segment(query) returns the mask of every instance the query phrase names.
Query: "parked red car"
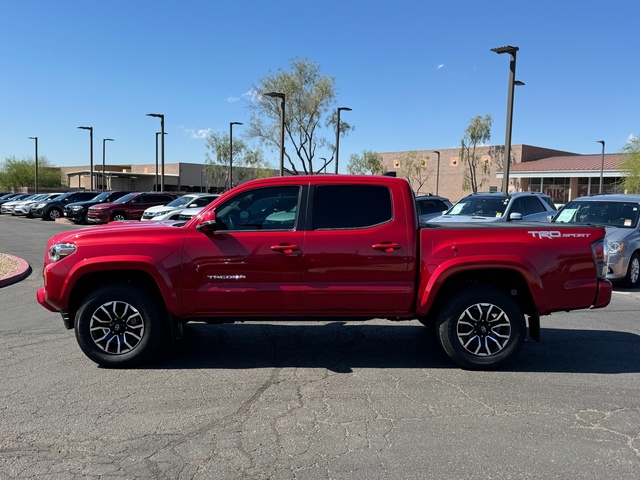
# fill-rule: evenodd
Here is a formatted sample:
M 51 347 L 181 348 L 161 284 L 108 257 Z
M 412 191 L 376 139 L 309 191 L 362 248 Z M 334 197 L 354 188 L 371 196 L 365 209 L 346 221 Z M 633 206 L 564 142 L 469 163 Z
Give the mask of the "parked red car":
M 88 223 L 98 224 L 107 223 L 111 221 L 134 220 L 140 220 L 144 211 L 149 207 L 166 204 L 177 198 L 177 195 L 169 193 L 150 192 L 146 193 L 134 192 L 121 197 L 112 203 L 105 203 L 92 206 L 88 209 L 87 218 Z

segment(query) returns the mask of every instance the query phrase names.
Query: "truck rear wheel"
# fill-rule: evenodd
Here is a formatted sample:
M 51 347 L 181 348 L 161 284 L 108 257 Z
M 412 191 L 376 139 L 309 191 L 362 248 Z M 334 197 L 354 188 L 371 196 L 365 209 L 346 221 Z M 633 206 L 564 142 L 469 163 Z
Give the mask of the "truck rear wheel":
M 495 288 L 477 286 L 460 291 L 449 300 L 440 313 L 437 320 L 438 336 L 441 345 L 447 354 L 457 363 L 465 368 L 475 370 L 491 370 L 506 364 L 518 354 L 524 343 L 526 328 L 524 316 L 517 304 L 503 292 Z
M 145 291 L 130 285 L 109 285 L 98 289 L 84 299 L 76 315 L 75 324 L 75 333 L 79 346 L 88 357 L 99 365 L 107 367 L 128 367 L 139 364 L 150 358 L 157 350 L 162 340 L 163 325 L 162 316 L 155 303 Z

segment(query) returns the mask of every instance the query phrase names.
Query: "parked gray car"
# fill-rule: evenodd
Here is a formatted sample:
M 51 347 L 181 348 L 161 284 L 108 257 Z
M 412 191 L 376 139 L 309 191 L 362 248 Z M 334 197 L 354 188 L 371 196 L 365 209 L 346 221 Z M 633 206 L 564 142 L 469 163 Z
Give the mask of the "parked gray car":
M 638 219 L 640 210 L 640 195 L 607 194 L 580 197 L 569 202 L 560 210 L 554 219 L 554 223 L 605 226 L 609 257 L 607 278 L 612 281 L 619 281 L 626 287 L 637 288 L 640 284 L 640 236 Z
M 439 216 L 451 208 L 452 204 L 448 198 L 442 197 L 435 195 L 429 194 L 416 197 L 415 199 L 419 221 L 419 225 L 423 225 L 430 219 Z
M 549 222 L 557 212 L 554 204 L 548 195 L 537 192 L 519 192 L 506 195 L 502 193 L 478 193 L 467 195 L 442 215 L 430 219 L 427 223 L 462 222 L 505 222 L 518 220 L 530 222 Z

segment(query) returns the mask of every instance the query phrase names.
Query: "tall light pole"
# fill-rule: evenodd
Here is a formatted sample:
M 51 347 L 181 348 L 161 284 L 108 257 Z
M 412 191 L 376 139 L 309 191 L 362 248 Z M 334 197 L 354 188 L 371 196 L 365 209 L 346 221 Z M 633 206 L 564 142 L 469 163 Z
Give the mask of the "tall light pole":
M 436 179 L 436 187 L 435 191 L 437 196 L 439 193 L 439 180 L 440 160 L 440 151 L 435 151 L 433 152 L 437 154 L 437 160 Z
M 146 115 L 152 117 L 160 118 L 161 124 L 161 133 L 160 131 L 161 137 L 161 189 L 160 191 L 164 192 L 164 184 L 165 162 L 165 155 L 164 134 L 165 136 L 164 129 L 164 114 L 159 114 L 151 113 Z M 156 184 L 156 190 L 157 188 L 157 182 Z
M 29 139 L 33 139 L 35 142 L 35 192 L 37 195 L 38 191 L 38 187 L 39 183 L 38 178 L 38 137 L 28 137 Z
M 279 175 L 284 177 L 284 148 L 285 126 L 285 94 L 278 92 L 269 92 L 264 95 L 274 98 L 281 98 L 281 119 L 280 152 L 280 158 Z
M 340 113 L 342 110 L 347 111 L 352 111 L 352 109 L 347 107 L 338 107 L 337 110 L 337 119 L 336 136 L 336 140 L 335 163 L 335 173 L 338 174 L 338 170 L 339 164 L 338 165 L 339 149 L 340 127 Z
M 110 138 L 106 138 L 102 140 L 102 172 L 101 187 L 101 191 L 104 192 L 105 188 L 105 169 L 106 171 L 105 164 L 106 166 L 105 159 L 105 145 L 106 141 L 113 141 L 115 140 Z
M 230 159 L 229 157 L 228 179 L 229 177 L 228 189 L 233 188 L 232 173 L 233 175 L 233 125 L 244 125 L 240 122 L 230 122 L 230 144 L 229 151 Z
M 502 189 L 505 194 L 508 194 L 511 145 L 512 122 L 513 112 L 513 99 L 515 84 L 516 58 L 516 54 L 519 49 L 518 47 L 510 46 L 503 46 L 491 49 L 494 53 L 501 54 L 508 53 L 510 56 L 510 71 L 508 91 L 507 114 L 507 121 L 505 139 L 505 156 L 504 175 Z
M 162 134 L 162 133 L 163 132 L 156 132 L 155 137 L 155 178 L 154 191 L 158 191 L 158 136 Z M 165 133 L 162 135 L 167 135 L 167 133 Z
M 599 194 L 603 194 L 603 177 L 604 171 L 605 149 L 605 142 L 604 140 L 600 140 L 596 142 L 602 145 L 601 166 L 600 177 L 599 190 Z
M 94 189 L 94 173 L 93 150 L 93 127 L 81 126 L 77 128 L 80 129 L 88 130 L 90 134 L 90 190 Z

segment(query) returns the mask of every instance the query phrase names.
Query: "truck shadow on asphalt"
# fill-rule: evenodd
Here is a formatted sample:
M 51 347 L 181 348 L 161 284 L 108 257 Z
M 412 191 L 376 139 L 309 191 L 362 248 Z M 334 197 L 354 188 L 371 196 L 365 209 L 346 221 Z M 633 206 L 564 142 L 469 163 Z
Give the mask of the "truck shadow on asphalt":
M 186 325 L 184 338 L 147 367 L 153 369 L 245 369 L 282 367 L 325 368 L 336 373 L 350 373 L 355 368 L 431 368 L 442 369 L 459 368 L 441 349 L 434 331 L 421 325 L 405 324 L 367 325 L 336 321 L 324 324 L 281 325 L 256 323 L 213 325 L 194 323 Z M 501 370 L 517 372 L 617 373 L 640 373 L 640 336 L 626 332 L 542 328 L 540 343 L 527 340 L 520 354 Z

